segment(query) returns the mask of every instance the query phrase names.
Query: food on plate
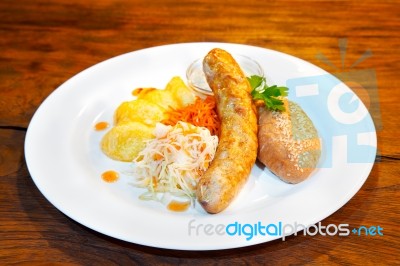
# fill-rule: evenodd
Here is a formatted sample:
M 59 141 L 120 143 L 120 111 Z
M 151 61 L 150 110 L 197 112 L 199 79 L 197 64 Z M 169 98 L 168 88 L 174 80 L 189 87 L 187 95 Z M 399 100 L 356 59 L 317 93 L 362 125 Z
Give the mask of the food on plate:
M 164 109 L 157 104 L 143 99 L 138 99 L 130 101 L 124 102 L 119 106 L 115 112 L 114 117 L 114 124 L 116 125 L 131 122 L 137 121 L 138 122 L 142 122 L 148 125 L 154 125 L 158 122 L 165 118 Z
M 101 131 L 107 129 L 109 127 L 109 123 L 104 121 L 99 121 L 101 122 L 96 123 L 94 127 L 96 131 Z
M 199 97 L 194 94 L 179 77 L 172 78 L 163 91 L 153 88 L 139 88 L 134 91 L 135 100 L 124 102 L 114 112 L 114 127 L 103 136 L 101 147 L 104 153 L 115 160 L 133 162 L 134 186 L 147 189 L 139 198 L 146 200 L 154 200 L 164 202 L 169 210 L 184 211 L 197 200 L 207 213 L 218 213 L 226 209 L 238 194 L 246 182 L 257 158 L 276 175 L 284 181 L 290 183 L 298 183 L 307 178 L 316 167 L 321 153 L 321 146 L 317 131 L 312 122 L 300 106 L 286 99 L 288 88 L 267 85 L 264 77 L 254 75 L 247 78 L 234 58 L 226 51 L 217 48 L 210 51 L 203 60 L 203 70 L 208 83 L 213 92 L 214 96 Z
M 182 212 L 187 210 L 191 205 L 192 201 L 181 201 L 173 200 L 168 203 L 167 208 L 168 210 L 176 212 Z
M 177 77 L 173 77 L 167 85 L 165 89 L 167 91 L 169 91 L 178 102 L 179 104 L 178 108 L 180 108 L 188 105 L 193 103 L 195 100 L 195 96 L 192 90 L 188 88 L 188 87 L 185 83 L 181 78 L 176 76 Z
M 117 181 L 119 178 L 119 173 L 113 170 L 108 170 L 104 172 L 103 172 L 101 176 L 104 181 L 108 183 L 112 183 Z
M 167 118 L 161 122 L 164 124 L 169 125 L 174 125 L 181 121 L 190 123 L 196 126 L 205 127 L 210 130 L 212 135 L 218 135 L 220 128 L 220 121 L 218 115 L 216 111 L 216 105 L 215 98 L 211 96 L 207 96 L 204 100 L 198 97 L 197 96 L 195 102 L 184 107 L 179 109 L 172 109 L 168 110 L 166 114 Z
M 101 142 L 101 149 L 106 155 L 115 160 L 124 161 L 132 161 L 145 146 L 145 141 L 154 138 L 153 130 L 154 130 L 156 123 L 168 118 L 167 110 L 183 108 L 195 101 L 195 95 L 185 84 L 180 77 L 173 77 L 164 90 L 160 90 L 153 88 L 140 88 L 134 91 L 137 99 L 121 103 L 114 113 L 114 127 L 105 134 Z
M 272 171 L 276 175 L 284 181 L 288 183 L 298 183 L 306 179 L 313 171 L 316 167 L 320 157 L 321 151 L 321 146 L 317 131 L 311 120 L 298 104 L 284 99 L 285 111 L 273 111 L 268 109 L 263 106 L 258 107 L 258 123 L 259 127 L 258 136 L 259 146 L 258 159 Z
M 143 123 L 134 121 L 134 122 L 125 123 L 116 125 L 109 131 L 104 135 L 101 141 L 101 148 L 104 153 L 111 158 L 115 160 L 124 161 L 129 162 L 133 160 L 137 155 L 145 146 L 145 141 L 152 139 L 154 136 L 153 132 L 154 128 L 150 126 Z
M 321 150 L 321 146 L 317 131 L 310 119 L 299 105 L 286 99 L 288 88 L 284 87 L 272 86 L 268 86 L 264 77 L 256 76 L 251 76 L 248 79 L 253 89 L 251 93 L 258 109 L 258 159 L 277 176 L 284 181 L 290 183 L 298 183 L 306 179 L 315 168 L 319 160 Z
M 265 77 L 257 76 L 258 75 L 253 75 L 247 78 L 252 88 L 251 94 L 256 104 L 260 105 L 264 105 L 268 110 L 284 111 L 285 109 L 284 104 L 284 100 L 283 102 L 284 97 L 288 95 L 288 88 L 283 86 L 279 87 L 276 85 L 269 86 L 267 85 Z
M 213 49 L 205 57 L 203 63 L 203 67 L 207 80 L 216 98 L 218 115 L 221 121 L 220 140 L 214 159 L 209 167 L 201 177 L 198 184 L 196 194 L 199 202 L 208 213 L 217 213 L 222 211 L 229 205 L 239 192 L 245 183 L 255 162 L 257 154 L 257 120 L 255 107 L 250 94 L 252 89 L 246 77 L 237 63 L 229 53 L 220 49 Z
M 155 130 L 155 138 L 147 142 L 145 148 L 139 152 L 138 156 L 133 161 L 133 174 L 136 179 L 135 186 L 140 187 L 147 188 L 147 191 L 141 195 L 141 199 L 150 200 L 169 201 L 171 197 L 177 197 L 186 199 L 188 201 L 193 202 L 195 198 L 195 192 L 198 181 L 206 170 L 213 159 L 218 143 L 218 137 L 210 134 L 209 130 L 203 127 L 199 127 L 183 122 L 179 122 L 174 126 L 169 126 L 157 123 Z M 160 198 L 159 192 L 163 193 Z
M 163 108 L 163 110 L 166 110 L 171 107 L 175 108 L 180 106 L 179 102 L 170 91 L 165 90 L 153 89 L 153 90 L 142 93 L 138 95 L 138 100 L 145 100 L 156 104 Z
M 187 86 L 181 78 L 176 76 L 169 81 L 164 90 L 160 90 L 155 88 L 139 88 L 135 90 L 133 94 L 139 99 L 146 100 L 157 104 L 164 108 L 164 110 L 171 108 L 181 108 L 194 102 L 195 96 L 192 90 L 187 87 Z

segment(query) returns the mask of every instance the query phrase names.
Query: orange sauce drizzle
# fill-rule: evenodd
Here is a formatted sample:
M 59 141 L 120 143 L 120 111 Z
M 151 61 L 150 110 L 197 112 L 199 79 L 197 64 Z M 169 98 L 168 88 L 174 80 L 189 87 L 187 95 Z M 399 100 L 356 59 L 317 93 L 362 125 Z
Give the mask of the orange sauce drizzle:
M 95 126 L 95 130 L 98 131 L 104 130 L 105 129 L 109 127 L 109 123 L 107 122 L 105 122 L 101 121 L 103 122 L 98 122 Z
M 138 96 L 143 90 L 143 88 L 136 88 L 138 89 L 134 89 L 132 92 L 133 97 L 134 96 Z
M 185 202 L 181 202 L 173 200 L 167 205 L 168 210 L 174 211 L 177 212 L 181 212 L 185 211 L 189 208 L 190 204 L 190 201 Z
M 133 90 L 132 93 L 133 96 L 139 96 L 141 94 L 145 95 L 146 94 L 151 91 L 156 90 L 158 89 L 155 88 L 137 88 Z
M 116 182 L 118 180 L 119 176 L 119 175 L 116 171 L 110 170 L 103 172 L 101 176 L 104 181 L 108 183 Z

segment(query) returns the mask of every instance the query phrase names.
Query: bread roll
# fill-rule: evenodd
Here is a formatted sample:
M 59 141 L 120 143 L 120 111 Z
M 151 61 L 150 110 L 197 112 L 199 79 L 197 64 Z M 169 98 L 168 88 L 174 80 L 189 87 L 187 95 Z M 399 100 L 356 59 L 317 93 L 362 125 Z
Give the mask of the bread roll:
M 258 123 L 259 127 L 258 136 L 259 147 L 258 152 L 258 159 L 276 175 L 285 182 L 290 183 L 298 183 L 306 179 L 313 171 L 316 167 L 320 157 L 321 151 L 321 145 L 318 133 L 310 119 L 298 104 L 284 99 L 285 111 L 270 111 L 263 105 L 258 105 Z

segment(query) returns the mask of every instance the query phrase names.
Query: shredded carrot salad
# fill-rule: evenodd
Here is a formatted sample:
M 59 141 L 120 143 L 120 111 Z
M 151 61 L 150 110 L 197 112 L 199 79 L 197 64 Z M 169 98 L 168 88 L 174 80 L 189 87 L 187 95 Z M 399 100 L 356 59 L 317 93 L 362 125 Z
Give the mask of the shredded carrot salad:
M 217 114 L 216 109 L 216 103 L 214 97 L 207 96 L 204 100 L 198 97 L 197 96 L 194 103 L 179 109 L 170 109 L 166 114 L 168 118 L 162 121 L 163 124 L 175 126 L 179 121 L 187 122 L 192 124 L 196 126 L 205 127 L 210 131 L 212 135 L 216 135 L 218 136 L 220 128 L 220 121 Z

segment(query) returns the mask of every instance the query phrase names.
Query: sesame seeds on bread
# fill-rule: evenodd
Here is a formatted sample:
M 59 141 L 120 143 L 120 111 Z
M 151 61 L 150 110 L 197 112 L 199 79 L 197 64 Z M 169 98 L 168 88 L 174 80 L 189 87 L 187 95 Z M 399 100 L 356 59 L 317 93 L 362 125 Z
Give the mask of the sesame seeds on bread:
M 271 111 L 262 106 L 258 107 L 258 138 L 259 144 L 258 159 L 282 180 L 288 183 L 298 183 L 306 179 L 314 170 L 319 160 L 321 152 L 321 145 L 318 133 L 311 120 L 298 104 L 284 99 L 285 111 Z

